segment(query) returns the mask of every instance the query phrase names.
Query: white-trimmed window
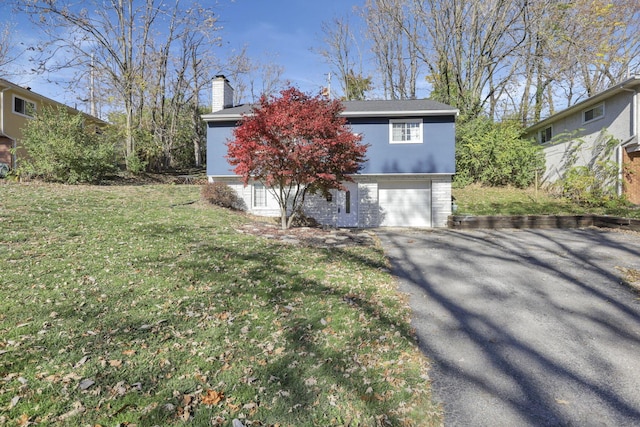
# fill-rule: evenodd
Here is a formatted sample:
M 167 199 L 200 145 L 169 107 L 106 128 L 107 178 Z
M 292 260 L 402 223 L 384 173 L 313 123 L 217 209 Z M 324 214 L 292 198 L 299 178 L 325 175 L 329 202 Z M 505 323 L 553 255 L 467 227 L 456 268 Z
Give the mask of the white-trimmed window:
M 539 140 L 541 144 L 551 141 L 552 137 L 553 137 L 552 126 L 548 126 L 539 131 Z
M 601 103 L 587 110 L 583 111 L 583 123 L 587 123 L 598 119 L 604 117 L 604 103 Z
M 33 117 L 35 113 L 36 107 L 35 103 L 16 96 L 14 96 L 13 109 L 14 113 L 15 113 L 29 117 Z
M 259 183 L 255 183 L 253 186 L 253 206 L 257 208 L 262 208 L 267 207 L 267 189 L 263 184 Z
M 390 122 L 390 144 L 411 143 L 423 143 L 423 123 L 422 119 L 392 119 Z

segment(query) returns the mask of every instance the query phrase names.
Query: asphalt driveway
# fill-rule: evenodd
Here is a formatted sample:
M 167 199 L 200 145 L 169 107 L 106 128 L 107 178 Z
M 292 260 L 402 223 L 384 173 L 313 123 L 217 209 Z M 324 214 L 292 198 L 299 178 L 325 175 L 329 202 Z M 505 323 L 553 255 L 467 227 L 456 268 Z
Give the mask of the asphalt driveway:
M 596 230 L 548 230 L 416 231 L 390 229 L 377 232 L 401 284 L 400 290 L 409 294 L 414 315 L 413 322 L 423 351 L 433 362 L 431 373 L 435 398 L 444 405 L 445 426 L 640 426 L 640 301 L 637 294 L 621 283 L 625 269 L 640 271 L 640 234 Z

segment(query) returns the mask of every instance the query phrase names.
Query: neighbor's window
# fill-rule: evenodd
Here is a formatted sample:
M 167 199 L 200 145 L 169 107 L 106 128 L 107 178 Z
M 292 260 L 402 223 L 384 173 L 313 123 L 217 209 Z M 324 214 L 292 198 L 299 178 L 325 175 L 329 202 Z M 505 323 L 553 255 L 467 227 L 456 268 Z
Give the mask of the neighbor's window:
M 35 110 L 35 103 L 26 100 L 18 97 L 14 97 L 14 112 L 23 115 L 30 117 L 33 117 Z
M 540 131 L 539 138 L 540 143 L 545 143 L 551 141 L 552 137 L 553 137 L 552 132 L 552 126 L 548 126 Z
M 604 116 L 604 103 L 602 103 L 594 107 L 583 112 L 583 123 L 586 123 L 600 118 Z
M 423 143 L 422 132 L 422 119 L 405 119 L 403 120 L 390 120 L 390 143 Z
M 266 188 L 263 184 L 257 183 L 253 185 L 254 192 L 253 203 L 254 207 L 267 207 L 267 192 Z

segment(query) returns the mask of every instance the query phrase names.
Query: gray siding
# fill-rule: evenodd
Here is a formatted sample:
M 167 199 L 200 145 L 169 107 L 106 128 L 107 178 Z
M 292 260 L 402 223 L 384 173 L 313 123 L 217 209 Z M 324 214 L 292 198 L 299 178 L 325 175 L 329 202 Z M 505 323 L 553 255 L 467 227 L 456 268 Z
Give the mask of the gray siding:
M 335 191 L 332 191 L 333 197 L 332 201 L 328 201 L 320 195 L 316 194 L 307 195 L 303 209 L 303 210 L 306 215 L 315 219 L 319 223 L 325 225 L 335 226 L 337 219 L 337 209 Z
M 432 227 L 447 227 L 448 218 L 452 213 L 451 208 L 452 198 L 451 183 L 452 181 L 450 176 L 444 176 L 432 179 L 431 190 Z
M 359 227 L 375 227 L 379 226 L 381 221 L 380 214 L 380 209 L 378 201 L 378 182 L 369 182 L 365 183 L 359 183 Z
M 587 166 L 592 167 L 596 162 L 604 160 L 616 162 L 617 158 L 617 150 L 613 149 L 607 150 L 606 145 L 609 137 L 615 138 L 619 143 L 623 143 L 633 135 L 632 122 L 631 118 L 633 94 L 629 92 L 624 92 L 604 100 L 604 117 L 583 124 L 583 111 L 588 110 L 599 103 L 577 110 L 572 114 L 562 118 L 552 123 L 553 138 L 551 142 L 544 145 L 544 149 L 546 164 L 546 170 L 543 180 L 543 184 L 550 184 L 560 179 L 571 166 Z

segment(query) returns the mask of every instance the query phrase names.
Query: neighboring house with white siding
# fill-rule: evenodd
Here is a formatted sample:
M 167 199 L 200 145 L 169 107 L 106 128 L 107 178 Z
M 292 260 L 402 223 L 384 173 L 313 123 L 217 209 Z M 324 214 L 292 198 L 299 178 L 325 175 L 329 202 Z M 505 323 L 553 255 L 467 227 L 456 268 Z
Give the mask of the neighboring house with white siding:
M 640 147 L 638 137 L 640 114 L 640 76 L 633 76 L 627 80 L 551 116 L 526 129 L 527 136 L 534 137 L 542 144 L 546 159 L 546 172 L 543 179 L 544 183 L 551 184 L 564 177 L 567 171 L 574 166 L 585 166 L 592 169 L 605 162 L 617 165 L 618 172 L 613 183 L 617 185 L 619 194 L 625 194 L 630 201 L 640 205 Z
M 369 144 L 367 159 L 359 173 L 352 176 L 355 182 L 344 182 L 347 191 L 333 191 L 330 201 L 317 195 L 308 196 L 303 213 L 324 225 L 343 227 L 369 227 L 390 226 L 413 227 L 446 227 L 448 217 L 451 213 L 451 184 L 455 169 L 455 121 L 458 111 L 448 105 L 428 100 L 379 101 L 345 101 L 343 114 L 354 133 L 363 135 L 363 143 Z M 233 137 L 232 132 L 242 117 L 252 111 L 250 105 L 232 106 L 233 90 L 224 76 L 216 76 L 213 82 L 213 112 L 202 116 L 207 124 L 207 174 L 210 182 L 224 182 L 234 188 L 243 201 L 248 211 L 256 215 L 280 216 L 278 203 L 264 186 L 256 181 L 244 186 L 240 177 L 235 175 L 225 157 L 227 153 L 226 142 Z M 403 141 L 398 138 L 401 129 L 405 129 Z

